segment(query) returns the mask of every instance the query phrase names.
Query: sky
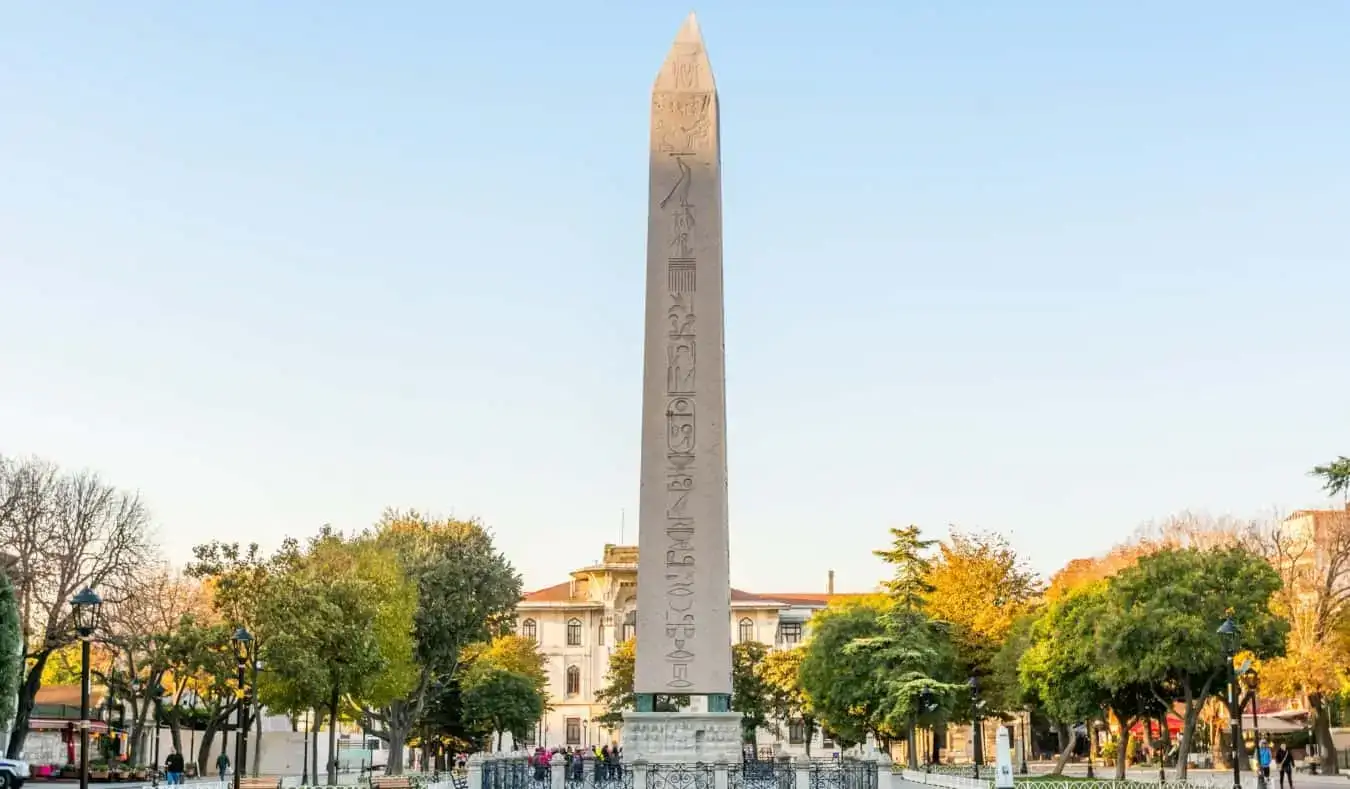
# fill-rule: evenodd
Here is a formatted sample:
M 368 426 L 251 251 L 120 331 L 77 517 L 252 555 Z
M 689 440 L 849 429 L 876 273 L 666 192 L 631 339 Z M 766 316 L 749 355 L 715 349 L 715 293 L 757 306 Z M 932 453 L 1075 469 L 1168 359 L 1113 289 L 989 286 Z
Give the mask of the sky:
M 1140 524 L 1183 510 L 1242 516 L 1330 504 L 1307 470 L 1349 451 L 1350 293 L 1350 4 L 1342 2 L 820 2 L 709 0 L 696 8 L 721 93 L 732 583 L 753 591 L 822 591 L 831 568 L 841 589 L 871 589 L 884 572 L 872 555 L 892 526 L 1001 531 L 1042 573 L 1125 540 Z M 552 584 L 637 530 L 649 89 L 689 6 L 667 2 L 139 2 L 6 3 L 0 40 L 0 454 L 42 456 L 143 493 L 170 559 L 211 538 L 276 544 L 330 524 L 358 530 L 390 506 L 484 520 L 531 588 Z

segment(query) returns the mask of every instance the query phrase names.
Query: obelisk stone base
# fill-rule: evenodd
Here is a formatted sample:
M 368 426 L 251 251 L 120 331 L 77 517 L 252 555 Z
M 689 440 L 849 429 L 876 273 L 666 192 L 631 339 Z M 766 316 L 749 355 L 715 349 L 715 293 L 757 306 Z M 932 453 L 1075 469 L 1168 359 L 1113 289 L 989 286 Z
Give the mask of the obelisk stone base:
M 742 714 L 738 712 L 695 712 L 682 711 L 678 712 L 624 712 L 623 741 L 624 761 L 630 764 L 639 760 L 654 764 L 737 763 L 742 761 Z

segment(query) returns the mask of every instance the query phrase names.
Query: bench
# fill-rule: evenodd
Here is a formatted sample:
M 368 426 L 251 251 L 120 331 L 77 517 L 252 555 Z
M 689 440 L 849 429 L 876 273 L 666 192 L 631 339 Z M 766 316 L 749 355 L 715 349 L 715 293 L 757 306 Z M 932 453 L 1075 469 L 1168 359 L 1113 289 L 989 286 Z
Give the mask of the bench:
M 467 775 L 456 771 L 451 774 L 451 779 L 455 789 L 468 789 L 468 784 Z
M 251 777 L 239 776 L 239 789 L 280 789 L 281 783 L 280 778 L 263 776 L 261 777 Z
M 372 777 L 371 782 L 372 789 L 415 789 L 411 779 L 403 776 L 382 776 L 380 777 Z

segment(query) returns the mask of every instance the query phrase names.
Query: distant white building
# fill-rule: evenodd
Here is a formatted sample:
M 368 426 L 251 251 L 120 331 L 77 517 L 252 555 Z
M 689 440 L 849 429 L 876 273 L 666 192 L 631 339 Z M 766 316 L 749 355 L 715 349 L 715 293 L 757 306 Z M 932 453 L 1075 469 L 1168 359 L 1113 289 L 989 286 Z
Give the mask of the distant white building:
M 623 741 L 621 729 L 610 733 L 595 721 L 606 709 L 595 702 L 595 694 L 604 686 L 613 647 L 636 634 L 637 547 L 606 545 L 600 563 L 571 571 L 571 580 L 526 594 L 518 607 L 516 633 L 536 640 L 547 659 L 548 691 L 552 708 L 525 745 L 583 747 Z M 863 595 L 834 593 L 834 573 L 830 571 L 824 593 L 795 592 L 753 594 L 732 588 L 730 630 L 733 641 L 758 641 L 776 649 L 794 648 L 808 638 L 811 616 L 837 600 Z M 756 740 L 759 751 L 767 755 L 778 749 L 789 754 L 805 753 L 801 725 L 782 725 L 782 734 L 761 730 Z M 818 731 L 811 748 L 813 755 L 827 755 L 835 746 Z

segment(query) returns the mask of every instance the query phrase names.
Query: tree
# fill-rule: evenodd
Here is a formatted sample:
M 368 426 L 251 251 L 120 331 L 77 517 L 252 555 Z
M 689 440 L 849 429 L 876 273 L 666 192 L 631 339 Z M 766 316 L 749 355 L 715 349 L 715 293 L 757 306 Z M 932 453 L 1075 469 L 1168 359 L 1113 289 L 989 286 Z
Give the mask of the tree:
M 415 673 L 413 632 L 418 588 L 404 574 L 396 556 L 370 539 L 349 540 L 326 528 L 309 545 L 304 554 L 291 558 L 283 569 L 275 574 L 259 614 L 259 626 L 270 632 L 266 657 L 275 694 L 297 709 L 307 705 L 325 708 L 329 716 L 329 785 L 336 785 L 336 723 L 346 703 L 368 708 L 385 704 L 407 692 Z
M 925 555 L 937 541 L 922 539 L 920 527 L 913 525 L 903 528 L 891 527 L 892 544 L 888 550 L 874 550 L 873 554 L 892 567 L 892 578 L 883 583 L 884 588 L 897 605 L 913 609 L 922 607 L 925 597 L 933 590 L 927 579 L 932 565 Z
M 25 642 L 25 667 L 7 756 L 15 759 L 24 749 L 29 723 L 46 662 L 54 651 L 76 640 L 71 620 L 70 599 L 85 587 L 95 587 L 107 603 L 115 604 L 151 552 L 147 538 L 149 515 L 139 496 L 113 487 L 91 472 L 65 473 L 53 464 L 38 459 L 20 460 L 0 456 L 0 542 L 16 554 L 12 575 Z
M 1240 625 L 1239 649 L 1261 659 L 1283 655 L 1288 624 L 1270 611 L 1271 598 L 1281 586 L 1279 575 L 1265 560 L 1238 546 L 1205 550 L 1172 548 L 1144 557 L 1108 581 L 1108 603 L 1097 626 L 1099 668 L 1108 686 L 1119 689 L 1134 685 L 1151 685 L 1166 701 L 1184 704 L 1182 739 L 1178 759 L 1178 777 L 1185 779 L 1189 749 L 1200 707 L 1223 686 L 1227 671 L 1222 640 L 1215 630 L 1230 615 Z
M 533 639 L 509 633 L 497 637 L 488 642 L 473 644 L 464 649 L 460 659 L 460 677 L 493 668 L 509 671 L 531 678 L 539 692 L 544 692 L 548 682 L 546 669 L 547 657 L 540 651 L 538 643 Z
M 480 671 L 472 672 L 462 690 L 463 714 L 475 729 L 497 733 L 497 750 L 502 748 L 502 733 L 510 732 L 516 741 L 524 741 L 529 730 L 543 715 L 545 708 L 544 694 L 535 684 L 534 679 L 526 675 L 489 665 Z
M 404 572 L 415 583 L 417 594 L 414 635 L 416 669 L 413 683 L 403 695 L 363 710 L 377 736 L 390 743 L 389 774 L 400 774 L 403 764 L 403 747 L 424 710 L 429 689 L 437 682 L 443 687 L 454 681 L 463 649 L 471 644 L 488 640 L 508 627 L 522 593 L 522 579 L 502 553 L 495 548 L 490 532 L 477 521 L 433 520 L 415 511 L 390 510 L 386 511 L 374 530 L 374 540 L 395 554 Z
M 628 639 L 616 645 L 610 656 L 604 685 L 596 694 L 595 704 L 604 706 L 605 712 L 594 720 L 611 732 L 623 723 L 623 711 L 632 711 L 636 708 L 635 679 L 635 639 Z M 675 711 L 689 705 L 689 697 L 685 695 L 657 696 L 654 705 L 654 711 Z
M 732 646 L 732 691 L 731 709 L 742 714 L 743 742 L 754 744 L 757 730 L 768 723 L 770 688 L 766 682 L 760 668 L 769 654 L 769 647 L 757 641 L 743 641 Z
M 1263 692 L 1304 699 L 1313 716 L 1312 728 L 1320 748 L 1327 754 L 1334 751 L 1328 705 L 1348 682 L 1343 667 L 1350 663 L 1350 513 L 1336 512 L 1317 520 L 1314 530 L 1295 530 L 1279 522 L 1260 534 L 1259 548 L 1283 582 L 1274 599 L 1274 611 L 1288 620 L 1290 628 L 1286 655 L 1262 665 Z M 1337 765 L 1329 761 L 1323 768 L 1329 773 L 1337 773 Z
M 106 625 L 103 646 L 109 653 L 108 665 L 94 669 L 96 677 L 113 697 L 131 709 L 128 759 L 133 764 L 141 764 L 147 721 L 155 705 L 162 703 L 166 676 L 169 671 L 175 633 L 186 617 L 204 614 L 208 609 L 204 593 L 199 584 L 175 574 L 163 567 L 148 569 L 134 579 L 121 600 L 105 608 Z
M 1324 490 L 1331 496 L 1341 495 L 1345 501 L 1350 502 L 1350 457 L 1340 456 L 1335 460 L 1325 465 L 1314 466 L 1309 475 L 1322 477 Z
M 1094 720 L 1108 701 L 1109 692 L 1096 672 L 1096 623 L 1102 616 L 1107 603 L 1105 582 L 1099 583 L 1071 591 L 1049 605 L 1033 624 L 1028 648 L 1018 662 L 1020 682 L 1025 691 L 1034 695 L 1049 718 L 1055 722 L 1060 733 L 1062 750 L 1053 771 L 1053 775 L 1061 775 L 1075 744 L 1075 724 Z
M 208 590 L 212 607 L 222 622 L 237 628 L 242 627 L 248 630 L 253 639 L 253 648 L 258 656 L 266 653 L 269 634 L 266 623 L 260 622 L 260 611 L 263 601 L 269 593 L 269 584 L 276 566 L 283 556 L 294 554 L 299 549 L 295 540 L 287 539 L 276 556 L 266 557 L 255 542 L 242 549 L 238 543 L 213 542 L 193 547 L 194 560 L 187 568 L 188 576 L 201 580 Z M 265 676 L 257 690 L 259 702 L 269 707 L 294 714 L 298 712 L 279 705 L 270 693 L 270 685 Z M 261 742 L 262 715 L 248 714 L 255 729 L 256 742 Z M 261 748 L 254 748 L 252 752 L 255 775 L 260 767 Z M 245 769 L 245 765 L 238 765 L 237 769 Z M 246 728 L 251 724 L 245 721 Z
M 933 619 L 949 624 L 962 675 L 980 678 L 981 698 L 992 712 L 1002 712 L 1018 707 L 1019 689 L 1002 684 L 994 666 L 996 656 L 1007 640 L 1015 621 L 1031 612 L 1042 588 L 1035 574 L 1002 536 L 994 534 L 966 534 L 954 532 L 948 540 L 940 545 L 940 554 L 927 577 L 930 590 L 926 598 L 926 610 Z
M 776 727 L 782 724 L 800 720 L 805 733 L 806 753 L 809 758 L 811 742 L 817 727 L 814 710 L 801 682 L 801 667 L 806 655 L 806 647 L 800 646 L 792 649 L 769 652 L 760 665 L 760 675 L 767 689 L 767 706 L 770 719 Z
M 0 730 L 6 730 L 16 711 L 16 700 L 22 668 L 23 640 L 17 599 L 7 574 L 0 569 Z
M 951 664 L 940 633 L 922 613 L 892 604 L 887 598 L 866 598 L 827 608 L 813 619 L 813 633 L 800 668 L 800 681 L 820 722 L 841 740 L 841 744 L 862 742 L 869 732 L 886 741 L 911 732 L 920 718 L 932 712 L 921 708 L 920 700 L 926 691 L 950 710 L 957 686 L 943 681 L 939 673 Z

